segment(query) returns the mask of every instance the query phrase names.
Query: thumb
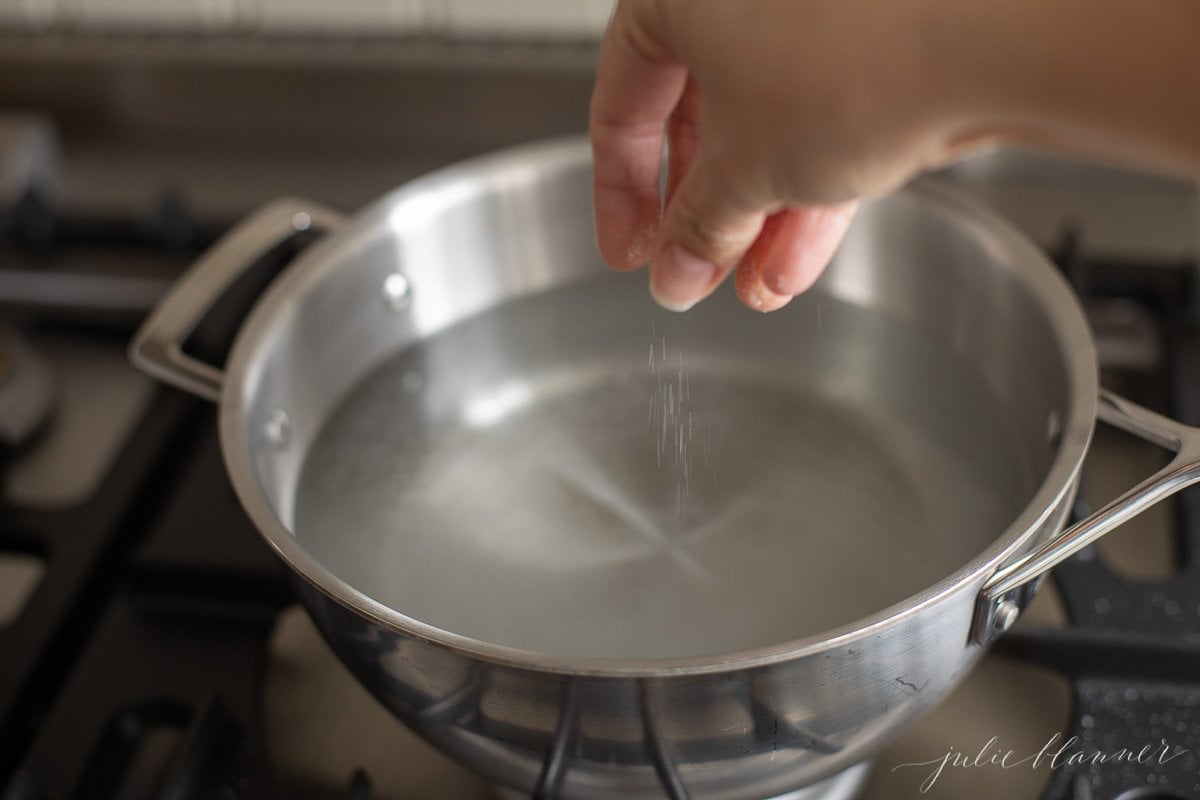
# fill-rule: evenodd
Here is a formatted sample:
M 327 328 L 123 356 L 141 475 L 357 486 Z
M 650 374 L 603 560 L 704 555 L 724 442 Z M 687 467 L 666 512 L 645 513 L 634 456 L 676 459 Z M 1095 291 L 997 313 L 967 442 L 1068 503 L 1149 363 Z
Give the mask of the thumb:
M 750 210 L 731 201 L 735 196 L 702 150 L 692 162 L 669 203 L 660 229 L 659 240 L 650 264 L 650 291 L 657 302 L 669 311 L 685 311 L 710 294 L 740 261 L 761 232 L 767 215 L 765 210 Z

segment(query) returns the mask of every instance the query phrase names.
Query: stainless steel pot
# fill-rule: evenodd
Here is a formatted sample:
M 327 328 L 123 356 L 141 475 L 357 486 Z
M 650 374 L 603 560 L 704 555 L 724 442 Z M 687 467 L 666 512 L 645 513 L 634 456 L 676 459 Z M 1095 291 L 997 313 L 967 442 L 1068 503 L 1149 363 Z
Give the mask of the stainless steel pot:
M 1091 335 L 1070 290 L 1040 253 L 1003 223 L 927 181 L 865 207 L 833 265 L 815 290 L 776 315 L 754 315 L 724 293 L 681 317 L 658 312 L 637 277 L 604 271 L 592 245 L 588 145 L 570 140 L 536 145 L 452 167 L 403 187 L 350 220 L 306 202 L 282 201 L 262 210 L 206 253 L 150 318 L 132 346 L 133 361 L 156 377 L 220 404 L 220 435 L 229 475 L 248 514 L 296 575 L 308 610 L 342 660 L 384 704 L 429 740 L 497 782 L 540 796 L 765 798 L 812 784 L 858 764 L 951 689 L 994 637 L 1011 625 L 1048 569 L 1143 509 L 1198 479 L 1200 434 L 1099 390 Z M 1068 532 L 1062 530 L 1096 417 L 1178 453 L 1168 467 Z M 259 255 L 301 230 L 326 231 L 274 282 L 242 328 L 223 373 L 181 349 L 205 311 Z

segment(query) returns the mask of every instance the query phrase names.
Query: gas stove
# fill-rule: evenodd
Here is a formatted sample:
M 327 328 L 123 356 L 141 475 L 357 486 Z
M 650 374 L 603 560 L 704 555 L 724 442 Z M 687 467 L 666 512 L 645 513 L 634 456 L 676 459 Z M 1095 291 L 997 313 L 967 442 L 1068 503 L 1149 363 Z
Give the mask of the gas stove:
M 123 352 L 134 327 L 170 283 L 237 215 L 215 203 L 192 210 L 185 189 L 100 210 L 61 200 L 35 180 L 7 192 L 0 214 L 0 789 L 7 800 L 45 798 L 408 799 L 509 797 L 423 743 L 373 701 L 338 663 L 295 602 L 288 578 L 238 507 L 221 463 L 213 407 L 150 383 L 128 366 Z M 948 700 L 859 771 L 793 795 L 798 798 L 1029 798 L 1093 800 L 1200 797 L 1200 492 L 1187 492 L 1059 567 L 1031 610 Z M 956 166 L 942 176 L 999 209 L 1045 248 L 1080 292 L 1096 332 L 1106 384 L 1181 421 L 1200 425 L 1200 193 L 1186 182 L 1024 153 L 998 152 Z M 1111 497 L 1157 468 L 1163 455 L 1144 444 L 1103 429 L 1085 468 L 1079 514 Z M 197 347 L 218 364 L 258 288 L 249 286 L 224 302 L 199 333 Z M 549 753 L 538 797 L 553 798 L 555 770 L 570 769 L 570 748 Z M 688 796 L 663 764 L 664 797 Z M 255 279 L 263 285 L 287 258 L 279 253 Z

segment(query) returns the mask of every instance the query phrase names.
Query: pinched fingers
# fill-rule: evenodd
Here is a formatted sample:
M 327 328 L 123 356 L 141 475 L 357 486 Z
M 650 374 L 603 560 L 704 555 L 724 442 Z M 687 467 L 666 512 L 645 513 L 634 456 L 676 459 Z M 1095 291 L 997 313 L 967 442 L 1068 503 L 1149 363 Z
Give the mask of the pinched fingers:
M 672 54 L 651 3 L 620 0 L 605 40 L 591 105 L 590 128 L 594 161 L 594 204 L 598 243 L 602 257 L 611 267 L 628 271 L 650 260 L 650 291 L 663 307 L 684 311 L 707 296 L 738 266 L 737 292 L 748 306 L 764 311 L 777 309 L 815 282 L 839 245 L 854 214 L 855 203 L 779 210 L 769 197 L 747 200 L 746 177 L 705 147 L 700 131 L 700 97 L 685 65 Z M 670 138 L 670 161 L 665 205 L 659 191 L 664 142 Z

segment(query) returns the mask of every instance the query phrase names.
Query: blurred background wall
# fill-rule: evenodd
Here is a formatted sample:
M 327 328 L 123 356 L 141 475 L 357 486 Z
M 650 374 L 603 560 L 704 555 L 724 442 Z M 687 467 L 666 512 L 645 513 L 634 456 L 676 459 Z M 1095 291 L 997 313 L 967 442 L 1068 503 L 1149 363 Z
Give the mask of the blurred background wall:
M 235 216 L 274 196 L 301 193 L 344 208 L 355 208 L 416 174 L 463 156 L 530 139 L 583 131 L 597 49 L 613 0 L 0 0 L 0 141 L 34 141 L 55 154 L 43 183 L 60 204 L 83 210 L 143 207 L 164 191 L 176 192 L 202 216 Z M 0 160 L 29 159 L 9 148 Z

